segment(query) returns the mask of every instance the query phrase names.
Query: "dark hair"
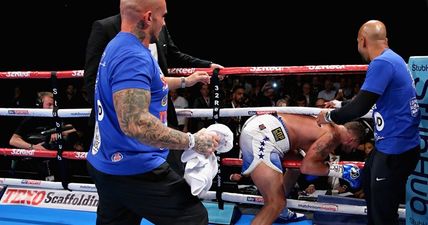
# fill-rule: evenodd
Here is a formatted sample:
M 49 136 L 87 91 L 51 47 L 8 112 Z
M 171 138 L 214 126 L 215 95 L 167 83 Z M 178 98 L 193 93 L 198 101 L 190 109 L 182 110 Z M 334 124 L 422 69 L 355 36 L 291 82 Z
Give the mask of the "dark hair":
M 239 85 L 235 85 L 232 89 L 231 92 L 232 94 L 239 89 L 244 89 L 245 91 L 245 87 L 243 85 L 237 84 Z
M 356 121 L 352 121 L 344 124 L 345 127 L 354 135 L 355 135 L 358 140 L 358 143 L 362 144 L 363 143 L 366 141 L 366 134 L 367 134 L 365 126 L 360 123 L 361 122 Z

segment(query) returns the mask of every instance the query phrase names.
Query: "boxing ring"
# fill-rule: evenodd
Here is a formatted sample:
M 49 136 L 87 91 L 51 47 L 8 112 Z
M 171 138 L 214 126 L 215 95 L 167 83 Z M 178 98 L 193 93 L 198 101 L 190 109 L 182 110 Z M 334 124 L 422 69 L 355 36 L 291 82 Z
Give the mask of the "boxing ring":
M 0 187 L 3 187 L 0 196 L 0 224 L 95 224 L 96 214 L 95 215 L 98 198 L 94 184 L 88 183 L 56 182 L 26 179 L 8 178 L 0 178 Z M 174 76 L 187 76 L 196 71 L 205 71 L 212 75 L 245 76 L 273 76 L 296 75 L 331 75 L 364 74 L 368 65 L 316 65 L 314 66 L 265 67 L 231 67 L 213 71 L 205 68 L 178 68 L 170 69 L 170 74 Z M 299 107 L 218 108 L 212 109 L 177 109 L 177 116 L 198 118 L 203 117 L 225 117 L 248 116 L 264 113 L 289 113 L 311 115 L 316 115 L 320 112 L 321 108 Z M 366 208 L 364 204 L 345 204 L 346 200 L 337 199 L 329 202 L 307 201 L 292 199 L 287 199 L 288 208 L 309 212 L 319 212 L 325 215 L 331 214 L 360 217 L 366 215 Z M 21 116 L 67 118 L 89 117 L 91 109 L 60 109 L 54 106 L 54 109 L 7 108 L 0 108 L 0 116 Z M 63 149 L 55 150 L 35 150 L 7 148 L 0 148 L 0 155 L 8 157 L 21 157 L 54 158 L 58 160 L 86 160 L 87 152 L 68 151 Z M 51 79 L 54 93 L 54 101 L 56 101 L 55 92 L 58 92 L 56 83 L 56 79 L 83 78 L 83 70 L 49 72 L 41 71 L 28 71 L 0 72 L 0 79 Z M 210 191 L 201 197 L 206 202 L 215 202 L 253 205 L 258 206 L 263 204 L 262 196 L 218 191 Z M 226 158 L 221 161 L 220 166 L 241 166 L 243 162 L 239 159 Z M 249 224 L 254 215 L 243 213 L 234 224 Z M 299 168 L 300 161 L 284 161 L 283 166 L 289 168 Z M 288 224 L 299 225 L 314 224 L 310 217 L 303 220 Z M 399 208 L 399 218 L 405 218 L 405 209 Z M 362 168 L 365 164 L 362 162 L 352 162 Z M 141 224 L 152 224 L 144 219 Z M 369 112 L 364 118 L 371 118 Z

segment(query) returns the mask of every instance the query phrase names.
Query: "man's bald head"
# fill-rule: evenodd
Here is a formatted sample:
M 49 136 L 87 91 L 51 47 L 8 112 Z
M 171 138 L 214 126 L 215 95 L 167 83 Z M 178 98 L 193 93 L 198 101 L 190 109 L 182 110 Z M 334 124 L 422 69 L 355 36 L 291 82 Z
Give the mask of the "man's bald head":
M 165 0 L 120 0 L 120 12 L 122 21 L 121 28 L 121 32 L 129 32 L 134 34 L 137 38 L 141 40 L 143 44 L 147 46 L 151 43 L 155 43 L 157 40 L 160 32 L 162 28 L 165 24 L 165 16 L 167 12 Z
M 364 60 L 368 62 L 380 55 L 388 46 L 388 41 L 386 29 L 385 25 L 381 21 L 375 20 L 370 20 L 363 24 L 359 30 L 357 39 L 358 43 L 358 50 Z
M 358 35 L 369 39 L 370 40 L 374 41 L 381 40 L 386 40 L 387 36 L 386 28 L 384 24 L 380 21 L 376 20 L 370 20 L 362 25 L 359 31 Z
M 139 16 L 143 14 L 143 13 L 147 11 L 152 10 L 158 6 L 160 4 L 155 4 L 160 2 L 162 1 L 157 0 L 121 0 L 120 3 L 120 11 L 122 19 L 133 21 L 138 20 Z

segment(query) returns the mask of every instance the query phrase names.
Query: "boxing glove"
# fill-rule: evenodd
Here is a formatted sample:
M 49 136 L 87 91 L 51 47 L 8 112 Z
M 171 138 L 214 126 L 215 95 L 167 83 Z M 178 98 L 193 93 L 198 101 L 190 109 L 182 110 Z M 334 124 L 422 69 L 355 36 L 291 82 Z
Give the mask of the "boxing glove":
M 342 178 L 347 181 L 349 182 L 350 186 L 354 189 L 358 189 L 361 185 L 361 177 L 360 170 L 356 165 L 352 164 L 347 164 L 343 165 L 343 171 Z
M 350 186 L 354 189 L 358 189 L 361 185 L 361 181 L 360 170 L 357 165 L 351 164 L 345 164 L 343 165 L 335 164 L 334 163 L 330 165 L 328 177 L 329 176 L 341 178 L 349 182 Z

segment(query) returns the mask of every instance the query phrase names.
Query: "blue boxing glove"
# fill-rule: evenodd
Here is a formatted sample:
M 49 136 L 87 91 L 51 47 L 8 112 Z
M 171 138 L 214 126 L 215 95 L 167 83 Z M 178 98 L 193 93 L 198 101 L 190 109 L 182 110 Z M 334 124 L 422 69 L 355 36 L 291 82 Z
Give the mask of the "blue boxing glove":
M 356 165 L 352 164 L 346 164 L 344 165 L 343 166 L 343 171 L 342 178 L 347 181 L 348 181 L 352 189 L 358 189 L 361 185 L 361 177 L 360 170 Z
M 361 181 L 360 170 L 357 165 L 351 164 L 340 165 L 338 164 L 331 164 L 329 170 L 328 176 L 336 177 L 341 178 L 347 181 L 353 189 L 358 189 L 361 185 Z

